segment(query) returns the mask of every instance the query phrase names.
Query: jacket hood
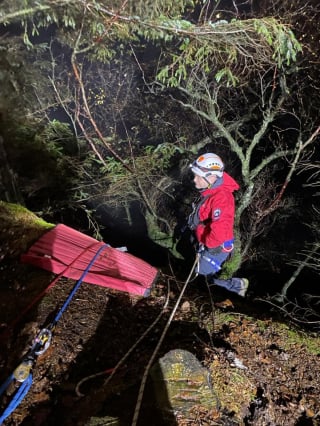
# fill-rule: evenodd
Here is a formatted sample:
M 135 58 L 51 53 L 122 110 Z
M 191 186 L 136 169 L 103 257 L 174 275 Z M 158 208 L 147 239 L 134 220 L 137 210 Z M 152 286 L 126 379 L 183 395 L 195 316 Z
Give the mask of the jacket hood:
M 213 191 L 219 188 L 228 191 L 232 193 L 240 188 L 239 185 L 228 173 L 224 172 L 222 177 L 217 180 L 213 187 L 201 191 L 202 195 L 206 195 L 211 191 Z

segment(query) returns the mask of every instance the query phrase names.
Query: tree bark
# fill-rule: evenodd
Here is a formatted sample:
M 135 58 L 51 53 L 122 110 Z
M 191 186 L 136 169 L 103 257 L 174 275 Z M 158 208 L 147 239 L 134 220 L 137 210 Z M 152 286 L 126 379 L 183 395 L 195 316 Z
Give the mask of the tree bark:
M 12 203 L 16 203 L 24 205 L 24 201 L 22 195 L 17 186 L 16 177 L 9 164 L 3 138 L 0 135 L 0 162 L 1 166 L 0 171 L 0 199 L 7 202 Z

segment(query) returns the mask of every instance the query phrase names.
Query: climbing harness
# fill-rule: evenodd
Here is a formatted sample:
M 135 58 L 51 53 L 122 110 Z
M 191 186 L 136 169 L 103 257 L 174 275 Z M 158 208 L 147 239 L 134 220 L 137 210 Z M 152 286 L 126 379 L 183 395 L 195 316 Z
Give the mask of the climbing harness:
M 48 327 L 44 328 L 38 333 L 33 342 L 31 348 L 23 358 L 21 362 L 4 383 L 0 386 L 0 396 L 8 389 L 11 384 L 21 384 L 14 395 L 11 401 L 3 413 L 0 417 L 0 424 L 12 413 L 21 402 L 28 392 L 32 384 L 32 370 L 39 355 L 42 355 L 49 347 L 52 339 L 52 335 L 57 323 L 68 306 L 79 287 L 92 266 L 100 254 L 108 245 L 99 243 L 99 248 L 91 260 L 79 279 L 74 286 L 72 290 L 53 320 Z
M 221 270 L 221 266 L 212 258 L 203 254 L 199 255 L 199 260 L 197 266 L 197 272 L 200 273 L 200 257 L 210 264 L 212 268 L 213 273 L 216 273 L 220 271 Z

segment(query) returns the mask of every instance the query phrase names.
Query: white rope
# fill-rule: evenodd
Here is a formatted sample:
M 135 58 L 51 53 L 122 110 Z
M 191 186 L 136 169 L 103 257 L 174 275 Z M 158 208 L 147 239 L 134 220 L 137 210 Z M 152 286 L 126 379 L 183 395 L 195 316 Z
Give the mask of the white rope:
M 176 303 L 168 320 L 161 335 L 157 345 L 150 359 L 144 372 L 139 390 L 137 401 L 132 422 L 132 426 L 136 426 L 138 419 L 142 401 L 144 391 L 149 371 L 159 350 L 175 314 L 182 298 L 186 288 L 190 280 L 200 256 L 197 254 L 195 261 L 192 267 L 188 277 L 181 291 Z
M 169 300 L 170 288 L 168 288 L 166 299 L 161 311 L 156 318 L 143 334 L 139 338 L 131 347 L 120 360 L 113 369 L 111 373 L 104 383 L 103 386 L 107 385 L 115 374 L 138 345 L 147 335 L 150 332 L 160 319 L 162 315 L 168 304 Z M 83 397 L 84 395 L 79 390 L 81 385 L 87 381 L 94 378 L 107 374 L 111 370 L 105 370 L 85 377 L 77 383 L 75 390 L 78 397 Z

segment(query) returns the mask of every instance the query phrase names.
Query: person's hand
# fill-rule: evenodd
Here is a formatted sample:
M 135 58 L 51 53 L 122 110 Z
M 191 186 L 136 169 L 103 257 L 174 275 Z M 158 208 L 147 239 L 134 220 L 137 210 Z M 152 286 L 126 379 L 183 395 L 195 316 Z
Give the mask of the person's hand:
M 204 251 L 205 249 L 205 245 L 202 243 L 198 243 L 197 252 L 200 253 Z

